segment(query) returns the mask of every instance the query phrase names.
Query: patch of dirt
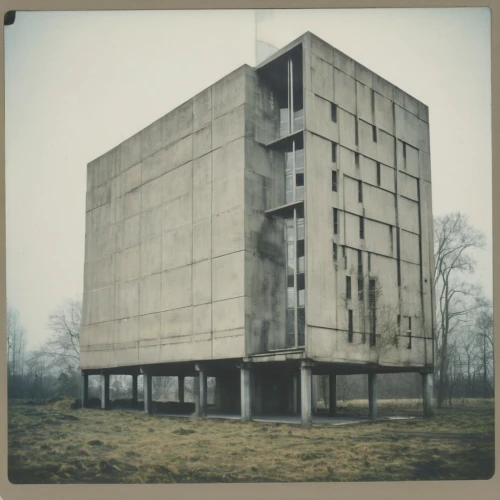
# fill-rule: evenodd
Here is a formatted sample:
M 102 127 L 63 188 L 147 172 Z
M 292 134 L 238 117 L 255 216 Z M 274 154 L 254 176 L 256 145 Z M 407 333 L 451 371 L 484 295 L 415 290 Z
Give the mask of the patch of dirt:
M 180 428 L 173 431 L 171 431 L 175 434 L 182 435 L 187 435 L 191 434 L 196 433 L 196 431 L 191 429 Z

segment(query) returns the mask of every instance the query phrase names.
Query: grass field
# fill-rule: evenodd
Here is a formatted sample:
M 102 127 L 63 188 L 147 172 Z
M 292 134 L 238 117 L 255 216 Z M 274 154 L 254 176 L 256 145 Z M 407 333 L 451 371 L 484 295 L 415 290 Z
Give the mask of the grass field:
M 12 483 L 132 483 L 362 481 L 490 479 L 494 472 L 494 406 L 492 400 L 465 401 L 438 411 L 434 418 L 376 422 L 333 427 L 316 425 L 310 429 L 290 425 L 204 419 L 178 419 L 117 410 L 107 411 L 86 409 L 70 410 L 70 400 L 60 400 L 55 403 L 41 405 L 9 404 L 9 478 Z M 415 414 L 416 404 L 411 401 L 379 401 L 379 414 Z M 349 408 L 354 414 L 366 412 L 361 403 L 349 401 Z

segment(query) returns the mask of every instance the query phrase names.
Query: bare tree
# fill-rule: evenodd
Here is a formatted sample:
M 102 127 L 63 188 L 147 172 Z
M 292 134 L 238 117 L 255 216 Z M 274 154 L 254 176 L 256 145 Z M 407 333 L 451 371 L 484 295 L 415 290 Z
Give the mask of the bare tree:
M 80 341 L 80 335 L 82 315 L 82 301 L 79 299 L 67 299 L 51 313 L 49 317 L 48 327 L 52 331 L 52 335 L 45 345 L 44 350 L 45 355 L 52 359 L 55 364 L 63 369 L 74 370 L 79 365 Z
M 483 394 L 485 397 L 494 395 L 493 388 L 489 381 L 489 375 L 490 371 L 493 379 L 494 360 L 493 355 L 493 313 L 491 307 L 483 307 L 476 316 L 474 326 L 475 340 L 475 344 L 478 351 L 478 358 L 481 366 L 483 379 Z
M 344 402 L 352 397 L 352 396 L 359 385 L 359 379 L 354 375 L 338 375 L 336 381 L 337 397 Z
M 31 398 L 46 398 L 54 395 L 56 388 L 54 382 L 56 379 L 53 360 L 49 359 L 41 349 L 40 351 L 33 351 L 27 356 L 26 363 L 26 367 L 24 379 L 24 384 L 27 396 Z
M 24 367 L 24 360 L 26 344 L 26 332 L 19 319 L 19 310 L 9 307 L 7 313 L 7 331 L 9 372 L 12 376 L 21 375 Z
M 482 233 L 470 225 L 465 215 L 458 212 L 435 218 L 434 223 L 435 265 L 435 279 L 437 310 L 437 364 L 438 371 L 437 394 L 437 407 L 441 407 L 445 397 L 445 393 L 449 383 L 449 349 L 452 337 L 468 314 L 482 305 L 478 301 L 478 288 L 464 281 L 464 275 L 473 273 L 476 264 L 470 253 L 473 249 L 483 248 L 485 244 L 485 238 Z
M 7 332 L 8 354 L 8 389 L 9 397 L 22 397 L 24 391 L 22 381 L 25 365 L 26 343 L 26 332 L 19 319 L 19 310 L 9 307 L 7 311 Z

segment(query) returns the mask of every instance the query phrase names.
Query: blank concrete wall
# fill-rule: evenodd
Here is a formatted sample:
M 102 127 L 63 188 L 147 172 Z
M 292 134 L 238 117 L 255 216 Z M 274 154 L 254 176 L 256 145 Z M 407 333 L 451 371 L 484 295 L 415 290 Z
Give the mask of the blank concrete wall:
M 174 361 L 235 357 L 243 356 L 245 319 L 244 298 L 244 164 L 246 81 L 248 68 L 241 67 L 88 165 L 84 308 L 81 354 L 81 368 L 95 368 Z

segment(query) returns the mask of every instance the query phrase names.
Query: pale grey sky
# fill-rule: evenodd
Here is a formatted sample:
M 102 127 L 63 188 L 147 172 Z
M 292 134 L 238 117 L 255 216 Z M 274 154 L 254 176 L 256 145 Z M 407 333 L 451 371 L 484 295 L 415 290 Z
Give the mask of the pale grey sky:
M 5 28 L 7 280 L 7 303 L 20 310 L 21 320 L 28 331 L 29 347 L 35 347 L 49 335 L 46 325 L 49 313 L 65 299 L 82 296 L 85 225 L 86 164 L 244 63 L 255 65 L 255 35 L 254 10 L 236 11 L 174 11 L 17 13 L 15 25 Z M 453 9 L 299 10 L 272 11 L 259 26 L 259 33 L 270 43 L 280 47 L 309 30 L 430 106 L 431 151 L 434 213 L 438 215 L 458 210 L 467 214 L 472 224 L 486 233 L 489 248 L 476 254 L 479 263 L 475 279 L 492 295 L 491 124 L 490 11 L 486 8 L 459 8 Z

